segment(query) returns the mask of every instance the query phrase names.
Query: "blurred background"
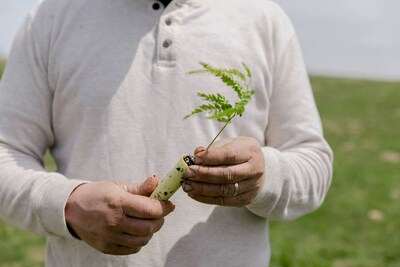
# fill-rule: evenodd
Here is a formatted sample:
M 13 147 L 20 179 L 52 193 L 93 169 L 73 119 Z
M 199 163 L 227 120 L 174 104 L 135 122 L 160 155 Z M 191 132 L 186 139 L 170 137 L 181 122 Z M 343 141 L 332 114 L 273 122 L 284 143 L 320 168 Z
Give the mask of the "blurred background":
M 281 5 L 291 18 L 298 33 L 307 65 L 311 74 L 347 77 L 354 77 L 384 80 L 400 80 L 400 18 L 397 14 L 400 9 L 400 1 L 396 0 L 338 0 L 334 1 L 318 0 L 305 0 L 299 1 L 275 0 Z M 24 17 L 37 0 L 0 0 L 0 57 L 6 57 L 10 49 L 13 37 Z
M 400 80 L 400 18 L 397 14 L 400 9 L 400 0 L 338 0 L 334 1 L 314 0 L 291 1 L 287 0 L 276 0 L 290 17 L 297 31 L 323 123 L 326 137 L 335 152 L 334 179 L 325 203 L 318 211 L 292 222 L 271 222 L 272 266 L 318 266 L 351 267 L 400 266 Z M 44 250 L 44 238 L 16 229 L 0 220 L 0 266 L 43 266 Z M 0 0 L 0 74 L 0 78 L 16 31 L 30 8 L 35 4 L 36 0 Z M 54 170 L 55 166 L 50 157 L 46 155 L 47 168 Z

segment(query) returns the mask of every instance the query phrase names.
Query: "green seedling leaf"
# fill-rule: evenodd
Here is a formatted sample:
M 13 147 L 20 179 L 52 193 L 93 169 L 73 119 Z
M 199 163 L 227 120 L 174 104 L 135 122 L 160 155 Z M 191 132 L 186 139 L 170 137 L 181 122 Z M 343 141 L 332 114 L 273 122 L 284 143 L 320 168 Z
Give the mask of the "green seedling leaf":
M 242 116 L 245 111 L 245 107 L 256 91 L 249 89 L 252 77 L 252 74 L 248 66 L 244 63 L 241 64 L 246 72 L 242 72 L 236 69 L 230 69 L 216 68 L 204 62 L 199 62 L 202 67 L 201 69 L 195 70 L 188 72 L 189 75 L 198 74 L 209 74 L 218 78 L 227 86 L 233 89 L 236 93 L 238 101 L 233 104 L 229 103 L 227 98 L 219 93 L 216 94 L 196 93 L 202 101 L 207 103 L 201 105 L 193 110 L 192 112 L 183 118 L 186 119 L 201 113 L 205 113 L 207 119 L 214 120 L 225 124 L 218 134 L 215 137 L 208 146 L 207 149 L 209 148 L 232 120 L 237 116 Z

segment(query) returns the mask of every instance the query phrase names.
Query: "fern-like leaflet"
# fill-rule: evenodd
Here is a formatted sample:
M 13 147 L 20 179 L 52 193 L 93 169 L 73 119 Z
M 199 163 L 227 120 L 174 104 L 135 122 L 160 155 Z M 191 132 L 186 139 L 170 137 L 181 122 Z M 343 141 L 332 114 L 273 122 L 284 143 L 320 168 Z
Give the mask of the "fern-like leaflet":
M 245 106 L 251 99 L 255 92 L 249 88 L 252 78 L 252 74 L 248 66 L 244 63 L 241 63 L 244 69 L 244 73 L 236 69 L 230 69 L 216 68 L 204 62 L 200 62 L 202 68 L 188 72 L 189 75 L 196 74 L 204 74 L 202 73 L 210 74 L 218 78 L 227 86 L 233 89 L 237 93 L 238 100 L 233 106 L 226 97 L 218 93 L 214 94 L 198 93 L 197 94 L 205 103 L 196 108 L 189 114 L 183 118 L 186 119 L 200 113 L 207 113 L 207 119 L 216 120 L 219 122 L 225 123 L 223 127 L 207 147 L 207 150 L 211 146 L 231 121 L 237 116 L 242 116 L 245 111 Z

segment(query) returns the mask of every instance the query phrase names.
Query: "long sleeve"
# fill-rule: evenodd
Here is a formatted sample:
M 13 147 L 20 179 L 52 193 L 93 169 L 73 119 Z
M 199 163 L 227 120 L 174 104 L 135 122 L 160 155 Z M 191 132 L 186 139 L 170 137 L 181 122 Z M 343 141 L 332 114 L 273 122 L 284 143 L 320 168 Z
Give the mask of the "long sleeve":
M 47 235 L 70 236 L 65 223 L 64 210 L 67 199 L 74 188 L 84 181 L 70 180 L 58 173 L 49 173 L 44 170 L 42 158 L 47 148 L 51 147 L 55 141 L 52 132 L 52 94 L 47 81 L 47 50 L 46 41 L 41 38 L 38 33 L 38 27 L 29 16 L 18 33 L 15 39 L 0 86 L 0 218 L 24 229 Z
M 274 2 L 262 0 L 242 1 L 222 0 L 218 1 L 180 0 L 179 4 L 153 10 L 151 1 L 95 1 L 41 0 L 16 37 L 0 87 L 0 219 L 28 230 L 50 236 L 47 240 L 46 266 L 187 266 L 187 262 L 194 262 L 199 266 L 268 266 L 270 253 L 268 221 L 253 214 L 274 219 L 291 219 L 311 211 L 323 201 L 330 182 L 332 154 L 323 137 L 319 118 L 297 44 L 287 18 Z M 266 162 L 265 183 L 253 203 L 246 208 L 229 208 L 202 204 L 192 200 L 180 190 L 172 199 L 177 209 L 167 217 L 162 228 L 138 254 L 121 257 L 105 255 L 72 238 L 66 226 L 64 212 L 66 201 L 74 188 L 86 180 L 94 182 L 117 179 L 140 184 L 148 174 L 164 175 L 175 162 L 176 156 L 192 150 L 194 145 L 209 142 L 219 128 L 220 124 L 198 118 L 183 123 L 182 118 L 198 100 L 193 90 L 207 84 L 206 90 L 233 93 L 229 88 L 220 88 L 220 81 L 211 77 L 186 77 L 184 73 L 197 67 L 199 60 L 221 66 L 238 66 L 243 61 L 252 69 L 255 97 L 242 119 L 232 123 L 224 133 L 226 137 L 249 136 L 262 143 Z M 50 147 L 58 166 L 57 174 L 43 170 L 42 156 Z M 244 232 L 250 241 L 244 251 L 242 241 L 236 237 Z M 172 41 L 169 47 L 162 46 L 166 38 Z M 171 26 L 164 22 L 167 17 L 171 19 Z
M 273 88 L 270 101 L 269 120 L 265 135 L 267 144 L 263 149 L 265 161 L 265 182 L 258 195 L 248 209 L 260 216 L 278 220 L 290 220 L 311 212 L 318 208 L 322 203 L 326 195 L 331 182 L 333 153 L 323 136 L 321 123 L 297 39 L 294 33 L 277 57 L 274 70 Z

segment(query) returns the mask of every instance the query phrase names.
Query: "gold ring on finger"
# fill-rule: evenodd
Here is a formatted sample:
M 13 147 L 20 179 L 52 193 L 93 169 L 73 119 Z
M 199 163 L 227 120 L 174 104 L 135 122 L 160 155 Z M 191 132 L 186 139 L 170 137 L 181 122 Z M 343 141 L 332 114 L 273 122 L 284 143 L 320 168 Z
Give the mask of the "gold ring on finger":
M 237 182 L 234 184 L 234 192 L 233 196 L 237 196 L 240 192 L 239 185 Z

